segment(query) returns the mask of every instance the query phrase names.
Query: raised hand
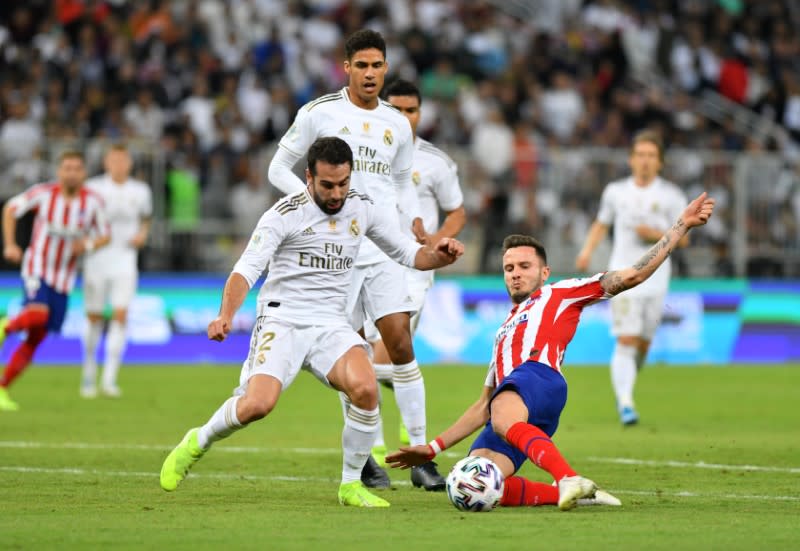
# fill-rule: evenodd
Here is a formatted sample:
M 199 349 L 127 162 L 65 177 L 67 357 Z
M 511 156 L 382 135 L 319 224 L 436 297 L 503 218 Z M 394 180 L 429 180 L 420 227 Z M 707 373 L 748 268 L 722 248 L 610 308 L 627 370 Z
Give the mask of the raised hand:
M 706 192 L 702 192 L 698 197 L 691 201 L 682 214 L 681 217 L 682 222 L 689 228 L 700 226 L 706 224 L 712 214 L 715 203 L 714 199 L 708 197 Z

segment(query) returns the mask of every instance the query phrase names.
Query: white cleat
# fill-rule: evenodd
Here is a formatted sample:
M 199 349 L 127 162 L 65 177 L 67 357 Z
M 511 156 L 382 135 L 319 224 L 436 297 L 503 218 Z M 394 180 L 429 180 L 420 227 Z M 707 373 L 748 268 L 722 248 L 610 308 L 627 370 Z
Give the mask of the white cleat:
M 92 399 L 96 398 L 98 394 L 96 386 L 92 385 L 82 385 L 80 389 L 80 396 L 85 399 Z
M 122 392 L 120 388 L 116 386 L 103 386 L 101 390 L 102 394 L 107 397 L 114 398 L 118 398 L 122 396 Z
M 595 497 L 597 488 L 595 483 L 589 479 L 577 475 L 563 478 L 558 482 L 559 495 L 558 506 L 563 512 L 573 508 L 578 504 L 578 500 L 584 498 L 591 498 Z
M 594 496 L 590 498 L 581 498 L 577 500 L 577 506 L 594 506 L 598 505 L 609 506 L 621 506 L 622 502 L 618 498 L 603 490 L 597 489 Z

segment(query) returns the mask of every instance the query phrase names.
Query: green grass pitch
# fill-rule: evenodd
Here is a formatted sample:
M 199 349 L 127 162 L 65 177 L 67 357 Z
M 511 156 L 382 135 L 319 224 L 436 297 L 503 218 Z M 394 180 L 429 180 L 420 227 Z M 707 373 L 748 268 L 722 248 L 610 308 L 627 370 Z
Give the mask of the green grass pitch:
M 239 381 L 237 367 L 124 367 L 121 376 L 124 399 L 80 400 L 77 368 L 31 368 L 11 390 L 22 411 L 0 414 L 0 549 L 405 549 L 759 549 L 798 549 L 800 528 L 800 366 L 647 367 L 636 390 L 642 424 L 625 430 L 617 422 L 606 368 L 565 367 L 571 393 L 555 440 L 572 466 L 624 500 L 621 508 L 586 507 L 563 513 L 552 507 L 501 509 L 485 514 L 461 513 L 452 507 L 443 493 L 429 493 L 410 487 L 407 472 L 393 472 L 394 488 L 379 493 L 393 504 L 388 510 L 359 510 L 338 506 L 336 496 L 341 467 L 340 445 L 341 417 L 337 395 L 303 372 L 269 417 L 215 445 L 175 493 L 162 492 L 157 481 L 161 461 L 189 427 L 203 423 Z M 451 366 L 424 368 L 428 397 L 429 437 L 443 430 L 478 396 L 485 373 L 483 368 Z M 397 411 L 390 393 L 384 395 L 387 440 L 391 449 L 397 444 Z M 444 472 L 466 453 L 467 441 L 438 458 Z M 528 464 L 521 474 L 548 482 L 545 473 Z

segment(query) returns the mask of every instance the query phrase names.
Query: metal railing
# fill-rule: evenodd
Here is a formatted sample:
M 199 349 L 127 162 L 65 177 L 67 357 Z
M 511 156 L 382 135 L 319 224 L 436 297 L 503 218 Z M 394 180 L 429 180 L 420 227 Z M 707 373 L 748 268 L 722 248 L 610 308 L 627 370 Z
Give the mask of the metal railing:
M 718 204 L 713 222 L 693 234 L 691 246 L 677 254 L 676 273 L 686 276 L 800 276 L 800 164 L 791 164 L 776 155 L 689 150 L 672 150 L 667 155 L 664 176 L 677 184 L 691 197 L 704 188 L 717 198 Z M 520 184 L 512 172 L 504 181 L 490 181 L 466 149 L 457 147 L 445 148 L 458 165 L 470 220 L 462 236 L 470 252 L 449 270 L 462 273 L 495 272 L 499 270 L 498 238 L 513 231 L 532 232 L 545 242 L 554 272 L 572 273 L 576 255 L 599 206 L 600 196 L 607 182 L 626 176 L 628 151 L 602 148 L 569 148 L 538 151 L 535 159 L 517 159 L 520 163 L 536 161 L 533 181 Z M 170 218 L 170 195 L 166 179 L 177 163 L 170 154 L 148 143 L 131 144 L 136 163 L 136 175 L 151 184 L 154 200 L 154 216 L 151 239 L 143 256 L 145 270 L 183 269 L 225 272 L 232 266 L 248 236 L 231 216 L 204 216 L 206 190 L 200 190 L 197 223 L 189 227 L 176 225 Z M 250 163 L 266 184 L 267 167 L 274 143 L 250 157 Z M 60 151 L 73 145 L 50 140 L 41 161 L 50 167 Z M 604 269 L 609 246 L 606 242 L 594 256 L 592 269 Z M 100 154 L 88 155 L 92 175 L 100 171 Z M 87 151 L 102 151 L 103 143 L 80 144 Z M 18 190 L 0 187 L 4 199 Z M 224 193 L 213 201 L 227 200 Z M 272 187 L 274 200 L 280 195 Z M 226 190 L 236 182 L 227 182 Z

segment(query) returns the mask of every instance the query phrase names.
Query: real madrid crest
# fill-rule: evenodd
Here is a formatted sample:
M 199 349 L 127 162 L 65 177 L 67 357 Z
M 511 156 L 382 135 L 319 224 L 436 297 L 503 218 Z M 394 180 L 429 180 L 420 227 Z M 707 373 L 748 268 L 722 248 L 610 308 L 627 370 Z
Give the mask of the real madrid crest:
M 349 230 L 351 234 L 353 237 L 357 237 L 360 233 L 360 229 L 356 219 L 352 219 Z
M 421 181 L 421 176 L 419 172 L 415 170 L 412 174 L 412 181 L 416 187 L 417 186 L 420 185 Z
M 390 146 L 392 145 L 393 141 L 393 137 L 392 133 L 390 129 L 386 129 L 383 138 L 385 145 Z

